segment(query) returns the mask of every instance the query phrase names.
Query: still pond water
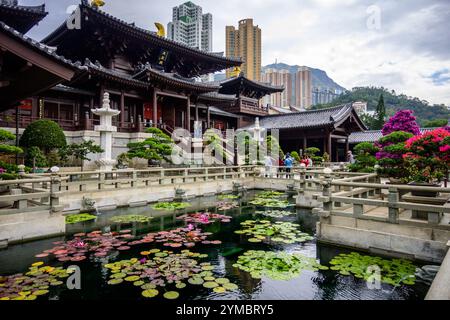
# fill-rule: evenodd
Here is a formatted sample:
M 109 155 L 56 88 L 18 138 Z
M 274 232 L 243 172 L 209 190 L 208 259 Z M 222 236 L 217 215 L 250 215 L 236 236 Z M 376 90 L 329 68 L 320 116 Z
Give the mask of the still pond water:
M 261 219 L 275 221 L 286 221 L 300 224 L 302 231 L 314 236 L 317 219 L 309 210 L 291 209 L 297 214 L 279 219 L 269 218 L 256 213 L 256 208 L 248 203 L 257 193 L 252 191 L 246 193 L 245 197 L 239 201 L 240 207 L 219 213 L 233 216 L 230 223 L 217 222 L 201 227 L 203 231 L 213 233 L 207 240 L 221 240 L 221 245 L 198 244 L 189 250 L 208 255 L 207 261 L 215 267 L 213 276 L 227 278 L 233 283 L 238 285 L 238 289 L 221 293 L 216 293 L 202 286 L 190 285 L 180 290 L 180 299 L 187 300 L 213 299 L 230 300 L 344 300 L 348 299 L 377 300 L 420 300 L 425 297 L 428 287 L 418 282 L 414 285 L 402 285 L 395 288 L 384 283 L 381 290 L 368 289 L 366 282 L 351 275 L 347 276 L 331 270 L 309 271 L 304 270 L 298 277 L 288 281 L 274 280 L 264 276 L 260 279 L 253 279 L 249 273 L 233 267 L 240 255 L 249 250 L 281 251 L 300 254 L 317 259 L 323 265 L 329 265 L 329 261 L 338 254 L 351 252 L 344 249 L 320 245 L 314 240 L 298 244 L 279 244 L 249 243 L 247 238 L 233 232 L 240 229 L 240 223 L 247 220 Z M 132 214 L 154 216 L 150 223 L 121 227 L 132 229 L 133 235 L 144 235 L 150 232 L 157 232 L 186 226 L 185 221 L 175 219 L 174 213 L 157 211 L 149 207 L 119 209 L 101 213 L 95 221 L 68 225 L 68 236 L 32 242 L 13 246 L 0 252 L 0 275 L 4 276 L 26 272 L 29 266 L 37 261 L 43 261 L 46 265 L 67 267 L 74 262 L 61 263 L 47 258 L 39 259 L 34 256 L 54 247 L 54 242 L 71 239 L 71 235 L 82 232 L 117 230 L 117 225 L 111 225 L 110 219 L 114 216 Z M 112 299 L 135 300 L 145 299 L 141 294 L 142 290 L 131 283 L 123 283 L 115 286 L 106 284 L 110 274 L 105 264 L 126 259 L 141 258 L 140 252 L 156 248 L 178 252 L 182 249 L 164 247 L 157 243 L 133 245 L 129 251 L 114 251 L 105 257 L 97 258 L 90 256 L 87 260 L 77 263 L 81 270 L 81 290 L 68 290 L 65 286 L 51 287 L 49 295 L 37 297 L 44 300 Z M 177 213 L 206 211 L 215 212 L 218 199 L 214 197 L 203 197 L 189 200 L 192 206 Z M 164 299 L 160 294 L 155 299 Z

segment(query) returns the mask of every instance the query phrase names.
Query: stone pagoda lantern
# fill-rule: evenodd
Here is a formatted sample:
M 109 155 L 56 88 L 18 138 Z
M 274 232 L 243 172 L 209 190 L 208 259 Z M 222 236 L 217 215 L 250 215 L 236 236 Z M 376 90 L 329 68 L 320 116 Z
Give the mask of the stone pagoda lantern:
M 105 93 L 103 99 L 103 104 L 101 109 L 95 109 L 91 110 L 93 114 L 100 116 L 100 125 L 95 126 L 95 131 L 100 132 L 100 143 L 101 147 L 104 151 L 102 154 L 100 159 L 95 162 L 99 167 L 101 171 L 111 171 L 115 165 L 117 161 L 112 158 L 112 134 L 117 131 L 117 127 L 112 125 L 112 117 L 119 115 L 121 111 L 115 110 L 110 108 L 110 104 L 109 93 Z

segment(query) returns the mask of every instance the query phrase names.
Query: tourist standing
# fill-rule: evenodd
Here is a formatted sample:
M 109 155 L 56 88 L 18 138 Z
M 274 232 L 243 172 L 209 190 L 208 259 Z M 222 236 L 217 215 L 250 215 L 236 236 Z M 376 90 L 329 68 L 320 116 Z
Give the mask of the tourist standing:
M 291 156 L 289 152 L 288 154 L 287 152 L 286 157 L 284 161 L 284 164 L 286 168 L 286 177 L 289 178 L 291 177 L 291 174 L 293 166 L 294 160 Z
M 270 177 L 272 176 L 272 172 L 273 160 L 270 156 L 267 155 L 265 158 L 265 177 Z
M 354 155 L 353 157 L 352 151 L 348 151 L 347 156 L 347 162 L 351 163 L 349 164 L 354 164 L 355 162 Z

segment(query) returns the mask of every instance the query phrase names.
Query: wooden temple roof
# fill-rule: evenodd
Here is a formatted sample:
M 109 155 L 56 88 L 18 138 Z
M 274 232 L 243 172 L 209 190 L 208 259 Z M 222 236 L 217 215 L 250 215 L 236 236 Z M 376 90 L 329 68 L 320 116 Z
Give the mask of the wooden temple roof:
M 45 10 L 45 4 L 38 6 L 26 6 L 12 5 L 4 4 L 0 3 L 0 21 L 1 21 L 18 31 L 22 33 L 27 33 L 31 28 L 37 24 L 48 14 Z
M 194 79 L 186 78 L 174 73 L 167 73 L 153 68 L 149 65 L 146 65 L 139 71 L 134 75 L 133 74 L 133 79 L 138 79 L 147 83 L 155 87 L 165 87 L 188 91 L 190 92 L 201 93 L 213 92 L 218 90 L 219 86 L 209 83 L 204 83 L 195 81 Z
M 336 128 L 338 127 L 350 119 L 353 125 L 354 131 L 363 131 L 367 129 L 364 124 L 358 116 L 351 103 L 330 108 L 324 109 L 301 112 L 266 116 L 260 118 L 260 126 L 266 129 L 304 129 L 327 128 Z
M 355 132 L 351 133 L 349 137 L 349 143 L 352 144 L 358 144 L 364 142 L 369 142 L 373 143 L 377 141 L 384 136 L 381 131 L 381 130 L 367 130 L 369 131 Z M 436 128 L 421 128 L 420 130 L 421 134 L 435 130 Z
M 0 21 L 0 110 L 8 109 L 21 100 L 30 96 L 38 94 L 63 82 L 72 80 L 77 74 L 83 72 L 83 68 L 69 60 L 56 54 L 53 50 L 42 44 L 24 35 L 11 27 Z
M 242 61 L 225 57 L 195 49 L 168 39 L 159 36 L 155 33 L 138 27 L 133 23 L 128 23 L 96 8 L 90 6 L 87 1 L 83 0 L 78 8 L 81 19 L 81 28 L 68 29 L 66 21 L 42 41 L 48 45 L 57 47 L 58 53 L 74 60 L 83 60 L 87 58 L 99 61 L 106 65 L 108 59 L 112 59 L 117 55 L 125 55 L 135 67 L 140 64 L 149 63 L 163 67 L 164 71 L 168 73 L 177 73 L 186 78 L 196 77 L 202 75 L 241 65 Z
M 219 93 L 224 94 L 232 94 L 238 96 L 244 96 L 250 98 L 256 99 L 260 99 L 265 96 L 271 94 L 284 91 L 284 86 L 274 86 L 270 84 L 251 80 L 247 78 L 242 74 L 237 77 L 226 79 L 220 82 L 220 86 Z

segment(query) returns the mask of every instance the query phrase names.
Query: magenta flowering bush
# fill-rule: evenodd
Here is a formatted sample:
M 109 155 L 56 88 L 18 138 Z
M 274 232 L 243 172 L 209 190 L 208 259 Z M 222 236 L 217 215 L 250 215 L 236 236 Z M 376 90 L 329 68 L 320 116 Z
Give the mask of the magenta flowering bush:
M 406 152 L 403 157 L 407 164 L 406 169 L 410 173 L 412 181 L 421 182 L 428 182 L 430 183 L 442 180 L 448 173 L 448 169 L 450 165 L 450 132 L 444 128 L 440 128 L 411 138 L 405 143 Z
M 374 145 L 379 148 L 379 152 L 377 152 L 376 157 L 380 166 L 379 174 L 394 179 L 407 180 L 408 174 L 404 169 L 405 161 L 402 156 L 406 153 L 405 146 L 405 142 L 412 137 L 420 134 L 420 129 L 411 110 L 401 110 L 396 113 L 384 126 L 382 130 L 383 137 Z
M 413 111 L 409 110 L 400 110 L 392 117 L 389 120 L 384 126 L 382 130 L 383 137 L 395 132 L 400 131 L 408 132 L 414 135 L 420 135 L 420 129 L 416 121 L 416 117 L 413 115 Z

